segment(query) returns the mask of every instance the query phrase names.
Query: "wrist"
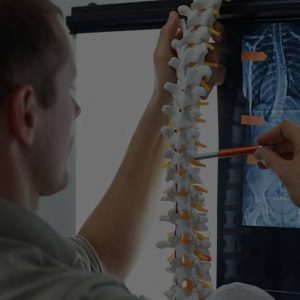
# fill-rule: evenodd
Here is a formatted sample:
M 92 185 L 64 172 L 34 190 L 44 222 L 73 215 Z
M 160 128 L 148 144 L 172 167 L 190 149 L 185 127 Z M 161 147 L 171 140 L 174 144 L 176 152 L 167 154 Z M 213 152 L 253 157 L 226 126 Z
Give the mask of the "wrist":
M 168 125 L 169 121 L 169 120 L 168 116 L 164 113 L 162 111 L 162 107 L 165 105 L 171 104 L 171 99 L 172 101 L 170 94 L 166 96 L 166 93 L 162 93 L 155 91 L 154 91 L 149 102 L 145 112 L 148 117 L 146 118 L 150 119 L 150 123 L 153 125 L 150 127 L 157 127 L 156 129 L 160 130 L 160 127 Z

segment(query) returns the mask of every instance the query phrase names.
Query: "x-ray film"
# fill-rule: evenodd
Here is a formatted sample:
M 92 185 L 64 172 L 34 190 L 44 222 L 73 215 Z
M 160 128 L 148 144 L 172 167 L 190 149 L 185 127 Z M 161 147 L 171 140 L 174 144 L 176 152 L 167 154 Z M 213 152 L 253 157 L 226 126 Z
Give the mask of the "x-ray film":
M 258 26 L 250 32 L 242 35 L 242 55 L 243 91 L 245 102 L 245 110 L 249 117 L 261 121 L 256 124 L 246 126 L 245 145 L 251 145 L 256 143 L 255 138 L 269 130 L 286 119 L 300 124 L 300 26 L 289 23 L 272 23 Z M 243 225 L 254 226 L 300 228 L 300 217 L 299 210 L 290 200 L 286 189 L 274 173 L 269 170 L 261 170 L 249 159 L 244 164 L 243 173 Z

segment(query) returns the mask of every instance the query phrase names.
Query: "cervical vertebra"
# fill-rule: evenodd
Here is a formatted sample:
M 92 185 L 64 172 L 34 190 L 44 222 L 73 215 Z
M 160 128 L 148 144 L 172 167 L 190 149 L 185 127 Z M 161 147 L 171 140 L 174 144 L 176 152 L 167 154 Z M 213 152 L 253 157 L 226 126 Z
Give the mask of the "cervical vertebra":
M 212 35 L 220 35 L 212 28 L 223 0 L 194 0 L 190 7 L 183 5 L 178 8 L 179 13 L 187 18 L 187 22 L 180 20 L 180 28 L 184 37 L 180 40 L 174 39 L 171 46 L 177 53 L 178 57 L 174 57 L 169 61 L 169 65 L 176 70 L 178 80 L 176 84 L 167 82 L 164 88 L 173 95 L 173 104 L 164 106 L 162 111 L 169 116 L 170 124 L 161 130 L 167 141 L 167 146 L 162 155 L 168 160 L 161 167 L 167 169 L 167 181 L 173 183 L 162 200 L 174 203 L 174 208 L 169 210 L 168 215 L 161 216 L 160 220 L 170 222 L 175 225 L 175 231 L 170 233 L 167 240 L 156 243 L 159 248 L 174 247 L 174 253 L 169 258 L 170 266 L 166 270 L 174 274 L 174 284 L 165 294 L 170 300 L 194 300 L 205 299 L 212 291 L 211 278 L 209 274 L 211 259 L 209 251 L 210 244 L 207 225 L 207 212 L 204 195 L 208 192 L 202 185 L 199 175 L 201 167 L 206 167 L 202 162 L 191 159 L 199 154 L 199 149 L 206 147 L 199 139 L 200 135 L 199 124 L 205 122 L 200 111 L 200 106 L 209 104 L 203 100 L 210 91 L 209 80 L 212 75 L 212 68 L 218 65 L 204 61 L 209 50 L 213 50 L 213 46 L 209 42 Z

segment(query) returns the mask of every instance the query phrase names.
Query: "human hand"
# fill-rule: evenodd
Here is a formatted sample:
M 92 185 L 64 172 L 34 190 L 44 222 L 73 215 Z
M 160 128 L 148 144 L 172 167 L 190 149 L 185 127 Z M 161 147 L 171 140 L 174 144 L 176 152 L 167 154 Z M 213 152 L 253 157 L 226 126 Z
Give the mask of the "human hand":
M 171 11 L 167 22 L 161 29 L 159 39 L 154 54 L 155 80 L 155 85 L 154 94 L 159 96 L 162 105 L 170 104 L 171 94 L 163 88 L 165 83 L 168 82 L 177 83 L 176 71 L 167 64 L 172 57 L 177 56 L 177 52 L 171 48 L 171 43 L 174 38 L 178 39 L 182 39 L 182 33 L 179 28 L 179 14 L 175 11 Z M 205 60 L 212 63 L 219 63 L 220 59 L 220 48 L 219 43 L 221 40 L 224 29 L 221 23 L 216 21 L 213 28 L 221 33 L 221 37 L 214 37 L 215 44 L 214 45 L 215 49 L 209 52 Z M 219 68 L 212 68 L 213 74 L 208 84 L 212 87 L 223 83 L 225 78 L 226 69 L 224 65 L 219 65 Z
M 292 201 L 300 208 L 300 126 L 292 122 L 285 120 L 268 132 L 257 138 L 257 144 L 266 145 L 270 144 L 274 145 L 273 151 L 266 148 L 259 148 L 253 155 L 259 160 L 258 165 L 261 169 L 270 169 L 276 173 L 278 177 L 286 187 Z

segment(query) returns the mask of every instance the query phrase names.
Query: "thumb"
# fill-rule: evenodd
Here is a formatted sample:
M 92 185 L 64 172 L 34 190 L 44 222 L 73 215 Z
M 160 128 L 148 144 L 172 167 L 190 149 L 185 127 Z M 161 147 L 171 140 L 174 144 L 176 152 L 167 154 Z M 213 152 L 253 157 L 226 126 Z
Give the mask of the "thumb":
M 172 56 L 173 55 L 171 47 L 171 41 L 175 38 L 179 23 L 179 17 L 176 11 L 171 11 L 169 15 L 169 18 L 165 25 L 161 28 L 159 38 L 154 53 L 154 57 L 155 61 L 165 63 L 165 60 L 169 61 L 169 60 Z
M 173 10 L 174 11 L 170 11 L 168 19 L 166 25 L 171 28 L 174 27 L 174 24 L 175 22 L 178 28 L 179 23 L 178 25 L 179 20 L 179 16 L 177 12 Z
M 161 34 L 165 35 L 168 43 L 170 44 L 171 40 L 175 37 L 177 30 L 179 26 L 179 16 L 177 12 L 176 11 L 172 11 L 169 13 L 169 17 L 166 23 L 162 28 L 161 30 Z
M 254 154 L 255 158 L 265 165 L 268 169 L 269 168 L 275 172 L 280 178 L 285 175 L 285 171 L 287 167 L 287 161 L 281 158 L 279 155 L 272 151 L 268 149 L 264 148 L 259 148 Z

